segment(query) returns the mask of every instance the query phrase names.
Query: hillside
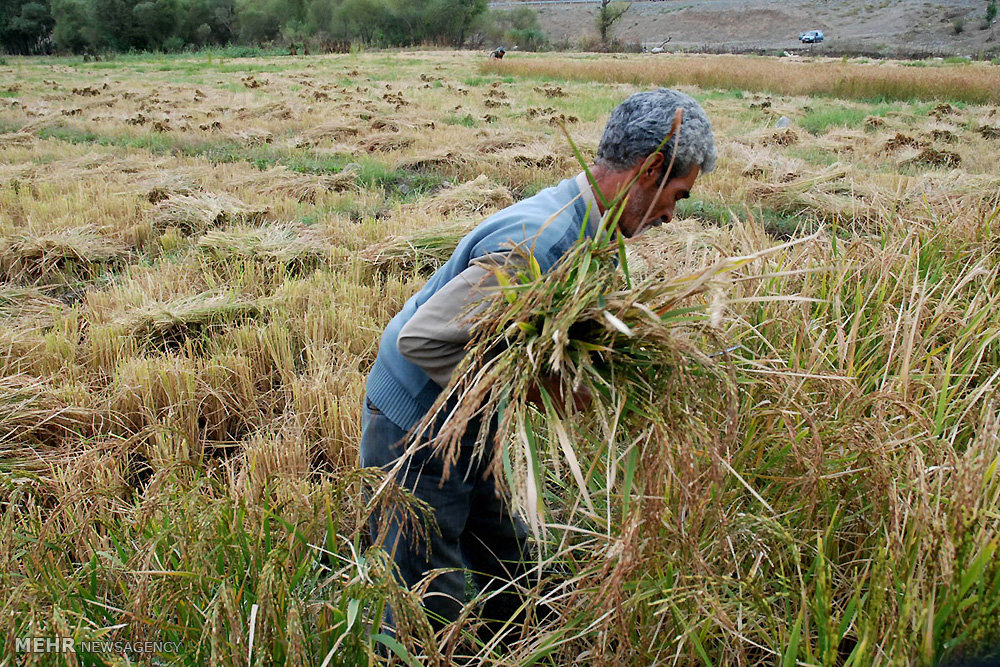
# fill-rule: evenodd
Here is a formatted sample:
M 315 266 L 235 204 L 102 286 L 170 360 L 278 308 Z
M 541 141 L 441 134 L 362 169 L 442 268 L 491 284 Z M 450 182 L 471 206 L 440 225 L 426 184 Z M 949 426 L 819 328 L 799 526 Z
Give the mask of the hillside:
M 877 55 L 964 55 L 977 56 L 1000 53 L 1000 36 L 995 22 L 991 29 L 982 29 L 986 6 L 984 0 L 953 0 L 933 2 L 922 0 L 899 0 L 830 2 L 825 0 L 791 0 L 779 2 L 760 0 L 661 0 L 634 3 L 616 27 L 615 36 L 624 41 L 639 41 L 650 48 L 669 38 L 668 50 L 744 51 L 803 50 L 829 54 L 854 53 Z M 505 2 L 492 5 L 497 9 L 526 4 L 536 7 L 545 33 L 554 42 L 573 42 L 593 31 L 597 2 Z M 798 33 L 812 29 L 824 29 L 827 41 L 814 47 L 800 44 L 797 39 Z

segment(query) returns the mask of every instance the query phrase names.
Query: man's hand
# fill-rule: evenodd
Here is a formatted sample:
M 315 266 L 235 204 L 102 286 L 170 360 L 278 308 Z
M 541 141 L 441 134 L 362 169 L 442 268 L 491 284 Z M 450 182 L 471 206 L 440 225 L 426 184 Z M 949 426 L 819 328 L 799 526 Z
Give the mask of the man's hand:
M 556 376 L 547 376 L 539 382 L 551 398 L 557 412 L 564 417 L 569 415 L 563 414 L 566 403 L 566 397 L 561 383 Z M 582 412 L 590 409 L 592 402 L 592 394 L 585 386 L 581 386 L 577 389 L 572 391 L 572 407 L 575 412 Z M 544 411 L 544 404 L 539 383 L 535 383 L 529 388 L 526 399 L 540 409 Z

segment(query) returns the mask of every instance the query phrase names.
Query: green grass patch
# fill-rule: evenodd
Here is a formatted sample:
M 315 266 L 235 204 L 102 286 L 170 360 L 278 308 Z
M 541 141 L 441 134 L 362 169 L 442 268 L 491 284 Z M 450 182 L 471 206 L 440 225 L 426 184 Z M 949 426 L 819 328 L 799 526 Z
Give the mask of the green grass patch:
M 170 153 L 174 147 L 174 142 L 169 136 L 159 133 L 140 134 L 104 135 L 74 127 L 57 125 L 39 130 L 37 135 L 41 139 L 54 139 L 74 144 L 94 144 L 98 145 L 147 150 L 154 153 Z
M 723 227 L 731 225 L 734 219 L 755 219 L 761 222 L 770 235 L 781 238 L 790 238 L 798 235 L 811 233 L 821 225 L 818 221 L 798 215 L 791 215 L 761 207 L 751 208 L 735 208 L 724 203 L 711 200 L 689 200 L 678 202 L 675 213 L 676 219 L 693 218 Z
M 4 118 L 0 118 L 0 134 L 19 131 L 23 125 L 21 123 L 9 120 Z
M 455 114 L 447 114 L 442 118 L 442 122 L 449 125 L 459 125 L 467 127 L 475 127 L 479 125 L 479 121 L 470 114 L 461 115 Z
M 819 166 L 828 166 L 838 161 L 838 157 L 835 154 L 817 147 L 807 146 L 793 146 L 788 148 L 786 152 L 789 156 L 801 159 L 811 164 Z
M 889 107 L 866 108 L 860 107 L 828 106 L 809 111 L 799 122 L 799 126 L 814 135 L 822 134 L 831 127 L 844 127 L 855 128 L 860 127 L 866 117 L 871 116 L 883 116 L 893 109 Z
M 247 162 L 262 170 L 276 166 L 284 166 L 299 173 L 320 174 L 341 172 L 349 163 L 356 165 L 358 181 L 363 187 L 396 190 L 401 198 L 413 198 L 442 185 L 444 177 L 434 172 L 421 172 L 396 169 L 370 157 L 345 154 L 318 156 L 297 150 L 279 149 L 267 145 L 247 147 L 235 142 L 226 141 L 222 142 L 173 138 L 169 135 L 157 133 L 138 135 L 103 135 L 69 126 L 56 126 L 38 131 L 39 138 L 50 138 L 77 144 L 89 144 L 146 150 L 158 154 L 175 154 L 202 158 L 216 164 L 240 162 Z
M 514 76 L 474 76 L 463 79 L 463 85 L 471 87 L 478 87 L 490 84 L 495 82 L 512 83 L 514 82 Z

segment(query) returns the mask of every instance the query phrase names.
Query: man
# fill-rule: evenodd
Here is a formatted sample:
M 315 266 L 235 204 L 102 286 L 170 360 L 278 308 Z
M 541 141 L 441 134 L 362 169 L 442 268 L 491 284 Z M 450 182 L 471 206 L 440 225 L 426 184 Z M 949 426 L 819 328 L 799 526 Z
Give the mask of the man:
M 429 410 L 465 354 L 470 335 L 469 311 L 497 281 L 492 270 L 504 265 L 513 244 L 529 248 L 543 271 L 548 271 L 583 233 L 595 236 L 605 209 L 583 172 L 489 217 L 463 238 L 450 258 L 388 324 L 367 383 L 361 446 L 361 465 L 390 468 L 407 448 L 407 434 Z M 435 624 L 456 620 L 465 601 L 465 567 L 471 571 L 476 585 L 489 594 L 479 616 L 500 623 L 514 616 L 520 603 L 511 585 L 525 575 L 526 528 L 497 493 L 494 479 L 486 474 L 487 461 L 473 460 L 472 453 L 479 424 L 468 424 L 458 463 L 443 480 L 443 464 L 427 446 L 414 452 L 397 473 L 398 482 L 431 507 L 438 530 L 425 539 L 403 532 L 396 517 L 387 515 L 373 520 L 373 537 L 382 532 L 403 582 L 411 588 L 431 570 L 446 569 L 430 583 L 423 602 Z M 687 197 L 700 173 L 712 170 L 717 157 L 710 123 L 701 107 L 688 95 L 663 89 L 635 94 L 614 109 L 604 131 L 591 173 L 607 202 L 627 189 L 628 197 L 618 224 L 622 235 L 633 238 L 650 227 L 671 221 L 677 201 Z M 683 120 L 677 141 L 672 137 L 660 148 L 680 108 Z
M 491 59 L 503 59 L 505 54 L 505 50 L 503 46 L 499 46 L 489 54 Z

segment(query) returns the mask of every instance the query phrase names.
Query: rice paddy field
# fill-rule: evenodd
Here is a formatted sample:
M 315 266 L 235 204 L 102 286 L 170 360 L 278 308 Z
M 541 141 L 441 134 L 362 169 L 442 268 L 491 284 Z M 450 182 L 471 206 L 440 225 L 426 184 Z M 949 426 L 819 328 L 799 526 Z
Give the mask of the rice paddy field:
M 210 53 L 86 62 L 78 58 L 3 59 L 0 74 L 0 664 L 426 664 L 565 665 L 861 665 L 962 664 L 1000 648 L 1000 405 L 1000 263 L 995 229 L 1000 227 L 1000 106 L 998 65 L 714 57 L 513 55 L 489 66 L 479 53 L 419 51 L 238 59 Z M 720 159 L 671 223 L 625 245 L 627 276 L 597 248 L 549 279 L 523 276 L 530 289 L 507 293 L 528 337 L 539 330 L 537 355 L 505 358 L 515 388 L 535 373 L 575 368 L 572 383 L 594 383 L 595 408 L 571 419 L 512 400 L 508 455 L 497 462 L 533 529 L 534 584 L 524 591 L 524 618 L 505 643 L 481 638 L 473 601 L 463 622 L 434 637 L 412 591 L 401 590 L 365 523 L 374 506 L 398 500 L 377 471 L 358 469 L 361 401 L 382 328 L 470 227 L 489 213 L 581 171 L 566 132 L 586 158 L 592 156 L 611 108 L 659 81 L 693 94 L 713 119 Z M 595 370 L 551 334 L 587 320 L 600 342 L 585 355 L 612 359 L 612 371 Z M 77 653 L 30 653 L 19 639 L 71 636 Z M 606 268 L 593 291 L 598 310 L 558 286 L 598 280 L 584 271 L 590 264 Z M 152 642 L 140 650 L 86 651 L 84 642 Z M 395 637 L 379 628 L 388 603 L 398 618 Z M 496 326 L 515 316 L 501 303 Z

